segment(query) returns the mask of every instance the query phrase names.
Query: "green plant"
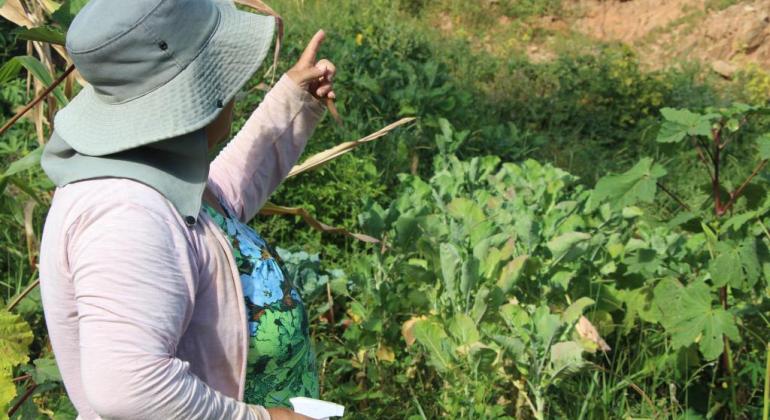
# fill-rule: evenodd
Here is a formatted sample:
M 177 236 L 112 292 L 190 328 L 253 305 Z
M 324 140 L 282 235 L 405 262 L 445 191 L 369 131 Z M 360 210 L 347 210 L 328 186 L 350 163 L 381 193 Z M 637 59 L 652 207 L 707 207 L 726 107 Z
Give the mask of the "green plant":
M 406 344 L 416 341 L 421 347 L 408 347 L 412 365 L 440 391 L 435 406 L 420 406 L 428 416 L 515 416 L 529 413 L 538 418 L 594 412 L 593 403 L 577 404 L 565 395 L 596 390 L 594 382 L 581 379 L 592 371 L 620 374 L 601 390 L 611 404 L 632 385 L 650 402 L 627 400 L 615 408 L 627 413 L 658 413 L 661 409 L 672 416 L 730 410 L 736 417 L 759 411 L 754 365 L 735 363 L 736 354 L 763 354 L 767 341 L 760 332 L 769 325 L 761 314 L 769 305 L 764 267 L 770 266 L 769 239 L 762 225 L 769 209 L 767 200 L 758 200 L 752 210 L 724 221 L 686 210 L 672 220 L 658 219 L 652 206 L 658 194 L 673 194 L 663 183 L 667 169 L 647 158 L 625 173 L 602 178 L 593 190 L 584 189 L 566 172 L 531 161 L 516 165 L 491 157 L 459 161 L 445 145 L 438 148 L 447 152 L 436 157 L 434 175 L 428 182 L 403 174 L 401 195 L 386 209 L 374 204 L 360 217 L 364 231 L 387 238 L 386 247 L 372 262 L 371 282 L 354 297 L 358 307 L 352 319 L 356 334 L 344 333 L 353 346 L 396 348 L 400 323 Z M 662 141 L 738 129 L 730 121 L 754 110 L 739 105 L 711 115 L 665 110 L 666 121 L 659 136 Z M 603 358 L 599 349 L 610 350 L 601 338 L 616 342 L 616 355 Z M 669 398 L 660 395 L 669 380 L 681 385 Z M 582 314 L 597 329 L 590 335 L 578 325 Z M 638 342 L 639 333 L 652 327 L 647 344 Z M 730 362 L 725 370 L 713 362 L 720 357 Z M 398 302 L 382 299 L 391 293 L 404 297 Z M 719 294 L 725 285 L 731 290 L 724 301 Z M 732 202 L 743 204 L 739 191 Z M 722 213 L 735 204 L 722 203 Z M 400 322 L 386 319 L 400 313 Z M 519 384 L 514 391 L 501 385 Z M 649 399 L 656 394 L 663 406 Z M 640 349 L 623 347 L 636 342 Z

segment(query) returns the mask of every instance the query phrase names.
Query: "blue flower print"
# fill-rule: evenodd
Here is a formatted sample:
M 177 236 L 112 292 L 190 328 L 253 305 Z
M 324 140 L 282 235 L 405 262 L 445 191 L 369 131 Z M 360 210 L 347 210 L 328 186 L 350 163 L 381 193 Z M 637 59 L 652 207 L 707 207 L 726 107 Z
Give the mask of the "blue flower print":
M 262 254 L 261 249 L 259 245 L 248 239 L 239 234 L 237 236 L 240 246 L 240 250 L 244 256 L 251 258 L 260 258 Z
M 225 218 L 226 226 L 226 234 L 231 237 L 236 235 L 237 229 L 235 222 L 232 219 L 228 218 L 226 220 Z
M 241 275 L 241 279 L 244 290 L 244 295 L 250 299 L 254 304 L 263 307 L 279 301 L 284 297 L 282 288 L 283 276 L 281 270 L 274 266 L 275 262 L 272 260 L 261 260 L 255 266 L 251 275 Z
M 248 403 L 270 406 L 289 406 L 288 398 L 294 396 L 319 397 L 318 372 L 310 341 L 307 314 L 298 292 L 273 250 L 259 234 L 233 216 L 234 212 L 224 203 L 220 203 L 227 214 L 222 216 L 210 206 L 204 205 L 205 209 L 227 237 L 230 243 L 244 294 L 244 308 L 250 337 L 243 400 Z

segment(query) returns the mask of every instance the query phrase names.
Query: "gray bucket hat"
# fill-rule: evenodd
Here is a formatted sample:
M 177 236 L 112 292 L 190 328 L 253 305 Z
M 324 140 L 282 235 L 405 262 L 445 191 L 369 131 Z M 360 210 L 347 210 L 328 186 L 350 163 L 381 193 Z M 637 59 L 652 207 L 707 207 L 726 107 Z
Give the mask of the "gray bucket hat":
M 261 64 L 270 48 L 276 24 L 274 16 L 263 16 L 237 10 L 231 0 L 91 0 L 74 19 L 67 35 L 66 48 L 83 78 L 89 83 L 55 118 L 55 130 L 73 149 L 84 155 L 101 156 L 123 151 L 193 132 L 204 127 L 216 118 L 224 104 L 230 101 Z

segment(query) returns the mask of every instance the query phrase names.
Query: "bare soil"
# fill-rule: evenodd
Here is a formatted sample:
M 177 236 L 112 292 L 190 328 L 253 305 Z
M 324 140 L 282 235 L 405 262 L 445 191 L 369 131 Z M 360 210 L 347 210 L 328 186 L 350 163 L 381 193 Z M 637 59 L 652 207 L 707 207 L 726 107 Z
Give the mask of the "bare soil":
M 725 77 L 729 77 L 736 69 L 753 63 L 766 70 L 770 70 L 770 0 L 741 1 L 722 10 L 707 9 L 705 0 L 648 0 L 614 1 L 580 0 L 569 5 L 571 12 L 570 28 L 590 37 L 604 41 L 619 41 L 629 44 L 637 50 L 643 62 L 653 68 L 661 68 L 683 61 L 697 60 L 710 66 Z

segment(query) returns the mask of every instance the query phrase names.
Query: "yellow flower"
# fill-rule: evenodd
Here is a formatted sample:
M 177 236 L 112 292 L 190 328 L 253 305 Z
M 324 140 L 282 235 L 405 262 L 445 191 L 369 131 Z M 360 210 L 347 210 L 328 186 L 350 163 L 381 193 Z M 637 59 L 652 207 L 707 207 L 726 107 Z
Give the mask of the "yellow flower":
M 360 46 L 363 44 L 363 40 L 364 40 L 363 34 L 359 33 L 358 33 L 355 38 L 355 41 L 356 45 Z

